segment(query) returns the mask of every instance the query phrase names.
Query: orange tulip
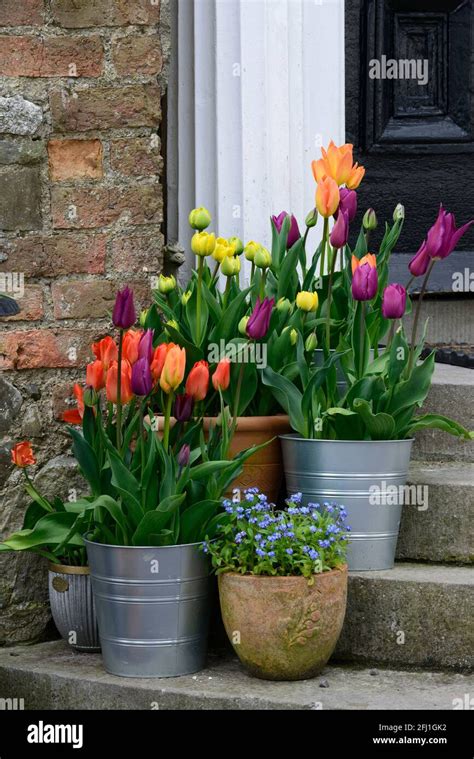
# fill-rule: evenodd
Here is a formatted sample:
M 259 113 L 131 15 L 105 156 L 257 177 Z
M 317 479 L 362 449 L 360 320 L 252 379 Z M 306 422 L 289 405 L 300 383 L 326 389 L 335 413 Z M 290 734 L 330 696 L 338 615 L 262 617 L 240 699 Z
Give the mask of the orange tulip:
M 75 384 L 73 390 L 77 403 L 77 408 L 65 411 L 62 417 L 64 421 L 70 424 L 81 425 L 84 414 L 84 410 L 83 389 L 79 384 Z
M 217 391 L 219 390 L 223 391 L 227 390 L 230 384 L 230 372 L 231 364 L 230 360 L 226 358 L 220 361 L 212 378 L 212 382 L 215 390 Z
M 132 369 L 130 363 L 126 360 L 122 361 L 121 374 L 121 388 L 120 399 L 122 404 L 127 404 L 132 400 L 133 396 L 131 385 L 131 381 Z M 106 386 L 106 391 L 107 401 L 116 404 L 118 401 L 118 362 L 114 361 L 111 365 L 107 373 Z
M 335 180 L 328 176 L 325 176 L 319 181 L 316 194 L 316 205 L 319 212 L 324 218 L 329 218 L 335 214 L 339 206 L 340 200 L 340 195 L 338 186 Z
M 87 366 L 86 373 L 86 382 L 87 386 L 92 387 L 94 390 L 99 391 L 105 387 L 105 372 L 103 364 L 100 360 L 96 360 L 95 362 L 91 363 Z
M 21 442 L 14 446 L 11 452 L 11 461 L 17 466 L 21 468 L 25 468 L 27 466 L 36 464 L 36 460 L 34 457 L 32 448 L 30 442 Z
M 210 375 L 208 362 L 204 361 L 200 361 L 195 364 L 188 377 L 186 384 L 186 394 L 192 397 L 196 403 L 197 402 L 204 400 L 208 392 Z
M 352 273 L 354 274 L 357 268 L 365 264 L 369 264 L 370 268 L 377 268 L 377 262 L 375 254 L 368 254 L 359 260 L 356 256 L 352 255 Z
M 353 146 L 349 143 L 338 148 L 332 140 L 327 150 L 322 148 L 322 154 L 323 158 L 318 161 L 313 161 L 312 167 L 315 180 L 319 183 L 324 176 L 328 176 L 335 180 L 338 186 L 346 184 L 349 179 L 353 165 Z
M 346 187 L 351 190 L 356 190 L 360 185 L 365 175 L 366 171 L 364 167 L 360 166 L 356 163 L 352 169 L 349 178 L 346 183 Z
M 164 343 L 155 348 L 153 359 L 151 364 L 151 368 L 152 376 L 155 382 L 157 382 L 160 380 L 163 369 L 167 355 L 170 350 L 176 346 L 173 342 L 168 344 Z
M 182 382 L 184 377 L 186 364 L 186 353 L 185 349 L 175 345 L 167 353 L 160 379 L 160 385 L 163 391 L 168 394 L 176 390 Z
M 104 367 L 104 370 L 107 371 L 111 363 L 118 359 L 118 349 L 116 344 L 112 337 L 108 336 L 100 341 L 92 345 L 92 350 L 97 359 L 101 361 Z
M 135 364 L 139 356 L 139 345 L 144 332 L 140 330 L 130 330 L 125 333 L 123 340 L 123 358 L 128 361 L 131 365 Z

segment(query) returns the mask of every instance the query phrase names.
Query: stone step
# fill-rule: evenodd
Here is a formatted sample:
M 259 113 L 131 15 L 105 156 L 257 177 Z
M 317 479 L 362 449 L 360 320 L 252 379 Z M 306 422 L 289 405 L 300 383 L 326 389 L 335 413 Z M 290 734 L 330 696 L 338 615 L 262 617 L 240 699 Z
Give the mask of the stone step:
M 461 423 L 469 430 L 474 430 L 474 370 L 440 364 L 437 364 L 430 393 L 421 413 L 437 413 L 451 418 Z M 474 441 L 463 441 L 439 430 L 427 430 L 416 434 L 416 440 L 413 451 L 413 458 L 418 460 L 453 461 L 461 461 L 474 462 Z
M 430 345 L 441 344 L 472 344 L 474 332 L 474 310 L 472 306 L 472 295 L 463 298 L 443 299 L 427 299 L 423 301 L 421 320 L 422 325 L 429 318 L 427 341 Z M 413 313 L 404 319 L 405 330 L 407 335 L 411 335 L 413 319 Z
M 0 651 L 0 698 L 24 699 L 25 710 L 276 710 L 450 710 L 465 704 L 465 695 L 474 692 L 474 677 L 455 673 L 412 672 L 364 668 L 352 665 L 329 665 L 318 678 L 302 682 L 269 682 L 256 679 L 246 674 L 234 656 L 210 656 L 207 668 L 196 675 L 160 680 L 119 678 L 105 673 L 100 655 L 76 654 L 62 641 Z
M 348 606 L 345 624 L 336 653 L 337 659 L 363 663 L 369 662 L 395 666 L 414 666 L 438 669 L 472 670 L 474 666 L 474 567 L 463 567 L 407 563 L 400 563 L 392 570 L 383 571 L 355 572 L 350 574 Z
M 442 463 L 413 461 L 410 471 L 409 485 L 417 486 L 416 506 L 413 500 L 404 506 L 397 552 L 397 559 L 446 563 L 453 562 L 470 564 L 474 562 L 474 521 L 473 517 L 474 493 L 474 464 L 446 462 Z

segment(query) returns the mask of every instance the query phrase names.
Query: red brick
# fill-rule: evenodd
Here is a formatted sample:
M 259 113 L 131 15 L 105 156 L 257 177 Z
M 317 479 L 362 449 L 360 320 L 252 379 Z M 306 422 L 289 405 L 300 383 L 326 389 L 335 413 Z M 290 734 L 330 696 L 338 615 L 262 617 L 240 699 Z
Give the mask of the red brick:
M 107 280 L 95 280 L 87 281 L 79 280 L 62 283 L 56 283 L 52 285 L 52 294 L 54 305 L 54 316 L 58 319 L 70 319 L 99 318 L 104 317 L 112 311 L 115 300 L 116 289 L 114 284 Z
M 126 176 L 144 176 L 157 175 L 161 174 L 163 165 L 163 160 L 161 156 L 161 145 L 158 135 L 155 134 L 151 136 L 142 138 L 113 140 L 110 144 L 110 158 L 111 166 L 113 170 Z
M 41 24 L 43 19 L 44 4 L 44 0 L 2 0 L 0 12 L 0 25 L 5 27 L 33 25 Z
M 32 77 L 97 77 L 102 73 L 103 65 L 103 47 L 99 36 L 87 37 L 49 37 L 43 38 L 32 36 L 0 36 L 0 74 L 7 76 Z
M 88 235 L 83 233 L 55 235 L 51 237 L 29 237 L 0 241 L 0 258 L 6 257 L 0 264 L 0 272 L 23 272 L 27 278 L 52 277 L 83 273 L 94 274 L 102 274 L 105 269 L 106 245 L 106 235 Z
M 89 228 L 106 227 L 120 220 L 134 225 L 162 223 L 162 197 L 161 188 L 159 184 L 109 188 L 101 187 L 96 189 L 86 188 L 76 188 L 52 187 L 52 214 L 54 227 L 59 229 L 76 228 Z
M 22 321 L 34 321 L 41 320 L 44 315 L 43 290 L 42 285 L 30 285 L 26 284 L 23 298 L 16 298 L 17 302 L 21 309 L 21 313 L 3 320 L 7 322 Z
M 161 114 L 160 91 L 158 85 L 129 85 L 121 87 L 98 87 L 90 89 L 77 89 L 74 93 L 64 90 L 52 92 L 50 96 L 50 103 L 54 128 L 60 131 L 72 131 L 81 132 L 98 129 L 102 130 L 127 127 L 155 127 L 159 124 Z
M 132 35 L 115 40 L 112 45 L 112 58 L 117 73 L 125 76 L 138 74 L 147 75 L 154 75 L 161 72 L 163 65 L 163 60 L 161 50 L 160 38 L 158 34 L 150 35 Z
M 96 330 L 79 330 L 53 329 L 14 331 L 0 332 L 0 370 L 51 368 L 67 368 L 85 365 L 90 358 L 90 344 L 95 341 L 100 333 Z
M 103 177 L 103 148 L 100 140 L 51 140 L 48 144 L 48 151 L 50 176 L 53 181 L 60 181 L 85 178 L 96 179 Z
M 164 242 L 163 238 L 159 233 L 152 236 L 138 235 L 129 235 L 116 237 L 112 240 L 109 260 L 108 263 L 111 272 L 122 273 L 136 273 L 140 271 L 147 272 L 151 275 L 158 274 L 161 272 L 163 265 L 163 250 Z
M 51 0 L 51 10 L 54 20 L 65 28 L 82 28 L 100 26 L 118 26 L 130 24 L 140 25 L 155 24 L 160 20 L 160 0 L 99 0 L 82 0 L 78 2 L 71 2 L 71 0 Z

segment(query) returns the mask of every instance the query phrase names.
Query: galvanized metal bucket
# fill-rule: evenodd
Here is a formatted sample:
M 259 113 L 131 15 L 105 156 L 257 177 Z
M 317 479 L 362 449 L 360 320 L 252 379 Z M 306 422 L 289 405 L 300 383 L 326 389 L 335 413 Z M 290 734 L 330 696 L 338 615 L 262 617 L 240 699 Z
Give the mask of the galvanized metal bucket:
M 96 607 L 104 665 L 109 673 L 125 677 L 152 678 L 174 677 L 198 672 L 205 667 L 210 607 L 210 588 L 209 561 L 198 544 L 164 547 L 117 547 L 95 543 L 85 539 Z
M 75 649 L 84 652 L 100 652 L 100 646 L 89 567 L 77 567 L 49 564 L 49 597 L 53 619 L 61 637 Z
M 393 569 L 403 504 L 404 488 L 407 482 L 411 451 L 413 440 L 391 441 L 332 441 L 304 439 L 296 435 L 281 436 L 287 489 L 288 495 L 301 491 L 305 502 L 334 502 L 346 507 L 348 514 L 347 523 L 352 528 L 348 556 L 348 567 L 353 571 Z

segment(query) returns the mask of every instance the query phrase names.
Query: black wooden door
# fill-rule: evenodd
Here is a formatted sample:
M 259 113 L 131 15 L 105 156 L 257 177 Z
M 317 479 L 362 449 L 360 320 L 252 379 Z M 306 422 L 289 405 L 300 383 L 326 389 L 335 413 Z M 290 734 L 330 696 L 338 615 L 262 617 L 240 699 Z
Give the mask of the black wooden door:
M 380 220 L 390 219 L 397 202 L 406 206 L 406 224 L 394 264 L 394 274 L 403 282 L 409 257 L 417 251 L 428 229 L 435 221 L 440 203 L 455 214 L 458 226 L 474 217 L 474 0 L 425 0 L 410 2 L 403 0 L 352 0 L 346 3 L 346 98 L 347 141 L 355 144 L 357 159 L 367 167 L 367 176 L 360 189 L 360 208 L 374 207 Z M 435 267 L 432 291 L 452 292 L 452 274 L 474 266 L 474 229 L 470 229 L 458 249 L 443 266 Z

